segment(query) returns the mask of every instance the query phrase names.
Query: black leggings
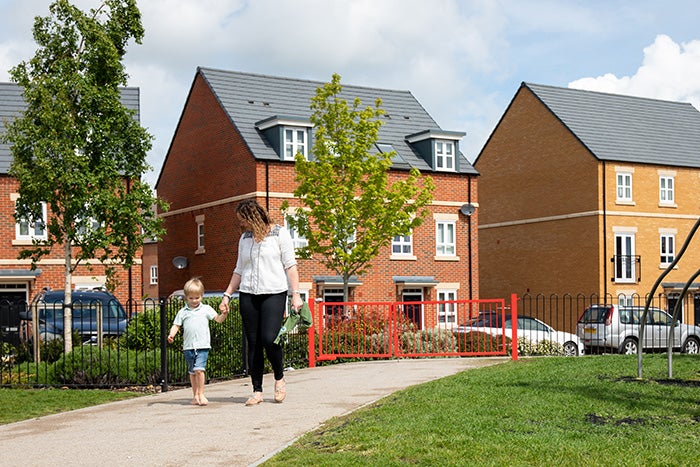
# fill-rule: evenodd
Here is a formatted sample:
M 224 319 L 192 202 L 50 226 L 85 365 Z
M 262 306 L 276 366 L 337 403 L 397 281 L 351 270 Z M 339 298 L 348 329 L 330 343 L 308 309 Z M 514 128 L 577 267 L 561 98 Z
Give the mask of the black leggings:
M 287 292 L 282 292 L 275 294 L 256 295 L 245 293 L 239 293 L 240 312 L 247 341 L 248 357 L 248 364 L 254 392 L 262 392 L 264 366 L 263 348 L 273 369 L 275 380 L 281 380 L 284 375 L 283 349 L 280 345 L 274 343 L 281 327 L 287 301 Z

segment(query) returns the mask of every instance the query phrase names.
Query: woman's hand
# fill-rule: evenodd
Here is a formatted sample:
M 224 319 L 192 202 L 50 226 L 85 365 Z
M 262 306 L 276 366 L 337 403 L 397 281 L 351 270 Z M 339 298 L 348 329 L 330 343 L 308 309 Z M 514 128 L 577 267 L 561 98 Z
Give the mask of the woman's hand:
M 296 293 L 295 292 L 292 296 L 291 305 L 292 309 L 297 312 L 300 310 L 303 304 L 303 300 L 302 300 L 300 295 Z
M 219 306 L 219 310 L 223 313 L 221 314 L 227 314 L 229 311 L 229 303 L 230 299 L 228 297 L 224 296 Z

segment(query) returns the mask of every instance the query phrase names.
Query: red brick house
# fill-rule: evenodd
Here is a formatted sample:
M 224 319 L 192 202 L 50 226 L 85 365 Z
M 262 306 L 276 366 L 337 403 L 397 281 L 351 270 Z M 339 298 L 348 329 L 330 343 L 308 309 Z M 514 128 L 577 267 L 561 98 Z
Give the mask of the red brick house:
M 38 263 L 36 270 L 31 270 L 29 260 L 17 260 L 20 250 L 31 245 L 33 239 L 45 235 L 41 227 L 16 222 L 14 218 L 14 203 L 18 196 L 18 181 L 8 175 L 12 158 L 9 145 L 0 142 L 0 315 L 12 308 L 11 304 L 28 302 L 41 288 L 63 289 L 65 281 L 63 249 L 57 249 Z M 21 88 L 14 83 L 0 83 L 0 135 L 4 134 L 6 124 L 18 116 L 26 107 Z M 115 291 L 117 298 L 124 303 L 131 298 L 140 300 L 142 293 L 142 274 L 139 256 L 134 267 L 128 270 L 118 269 L 118 280 L 120 284 Z M 103 267 L 95 263 L 90 271 L 82 265 L 73 274 L 72 281 L 75 288 L 92 288 L 104 286 L 106 278 Z M 140 100 L 138 88 L 122 88 L 122 103 L 136 112 L 138 117 Z
M 228 283 L 235 261 L 240 230 L 235 219 L 235 208 L 242 199 L 256 198 L 279 224 L 285 223 L 281 205 L 286 200 L 293 206 L 301 205 L 292 194 L 295 187 L 293 155 L 300 151 L 309 157 L 314 131 L 310 122 L 310 99 L 324 83 L 311 81 L 203 68 L 198 68 L 156 185 L 158 195 L 170 204 L 170 210 L 163 214 L 167 233 L 159 247 L 159 285 L 161 294 L 166 295 L 179 288 L 192 276 L 200 276 L 208 290 L 223 290 Z M 459 141 L 465 133 L 442 130 L 410 92 L 345 85 L 342 95 L 349 102 L 358 96 L 366 106 L 381 98 L 385 114 L 376 151 L 397 151 L 390 178 L 401 180 L 412 166 L 432 177 L 437 187 L 430 208 L 432 215 L 410 236 L 395 239 L 374 261 L 368 273 L 351 281 L 350 296 L 351 301 L 401 301 L 477 299 L 479 294 L 477 222 L 477 172 L 459 150 Z M 341 301 L 342 297 L 342 280 L 313 260 L 299 261 L 301 287 L 307 300 Z M 420 327 L 428 328 L 454 320 L 419 314 L 415 317 Z

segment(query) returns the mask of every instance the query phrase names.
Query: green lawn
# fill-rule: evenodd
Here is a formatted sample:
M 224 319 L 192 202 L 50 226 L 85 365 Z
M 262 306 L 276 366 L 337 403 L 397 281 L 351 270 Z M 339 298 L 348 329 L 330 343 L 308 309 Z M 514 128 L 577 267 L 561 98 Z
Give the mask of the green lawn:
M 81 408 L 134 397 L 142 393 L 120 391 L 61 389 L 14 389 L 0 388 L 0 425 L 47 415 Z
M 700 356 L 674 355 L 674 381 L 667 381 L 666 355 L 644 356 L 644 380 L 637 380 L 637 356 L 605 355 L 576 358 L 556 357 L 528 359 L 470 371 L 398 392 L 373 405 L 341 418 L 333 419 L 322 428 L 305 436 L 263 465 L 389 466 L 393 465 L 566 466 L 697 466 L 700 462 Z

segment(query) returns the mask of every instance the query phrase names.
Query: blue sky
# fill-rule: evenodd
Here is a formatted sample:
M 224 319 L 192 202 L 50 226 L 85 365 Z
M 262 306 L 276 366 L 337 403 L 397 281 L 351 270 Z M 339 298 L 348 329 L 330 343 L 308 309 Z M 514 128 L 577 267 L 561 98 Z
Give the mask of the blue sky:
M 156 137 L 148 161 L 155 169 L 145 178 L 155 182 L 176 126 L 197 66 L 326 81 L 337 71 L 345 84 L 410 90 L 443 129 L 466 132 L 460 148 L 473 162 L 522 82 L 571 87 L 693 103 L 700 110 L 700 1 L 688 0 L 284 0 L 140 0 L 146 35 L 142 45 L 131 45 L 125 62 L 130 78 L 129 85 L 141 87 L 141 122 Z M 9 81 L 8 68 L 31 57 L 36 48 L 30 32 L 35 15 L 48 16 L 49 0 L 0 0 L 0 81 Z M 98 6 L 99 0 L 73 0 L 84 10 Z

